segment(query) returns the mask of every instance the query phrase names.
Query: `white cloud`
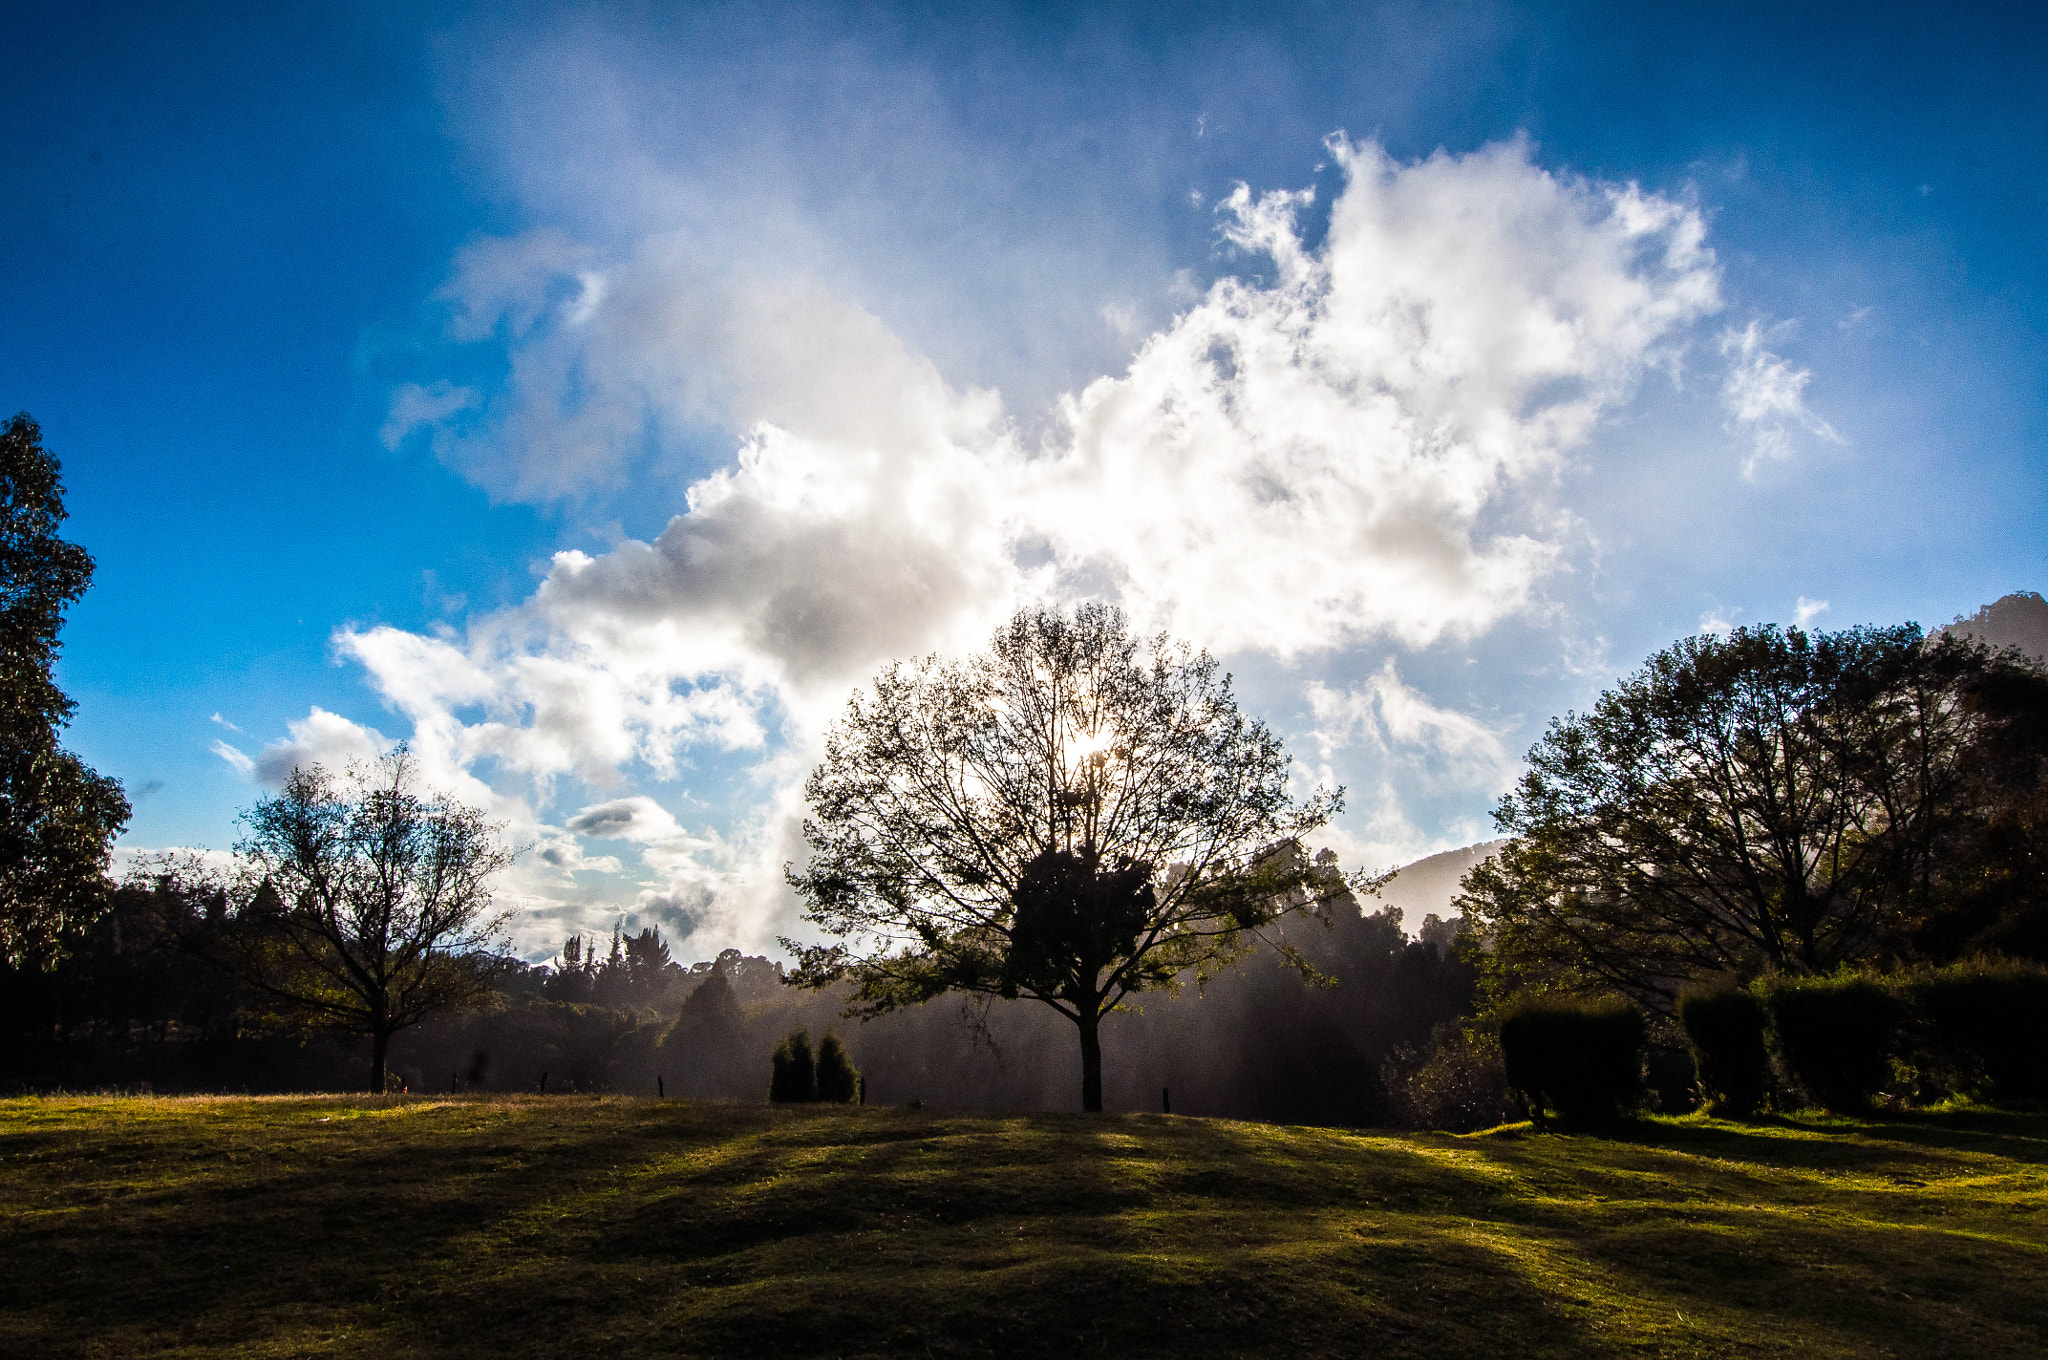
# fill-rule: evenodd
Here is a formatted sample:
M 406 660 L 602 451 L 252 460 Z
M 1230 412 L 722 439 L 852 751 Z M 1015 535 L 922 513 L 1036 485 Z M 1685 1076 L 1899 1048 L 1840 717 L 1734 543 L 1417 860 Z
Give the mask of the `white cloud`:
M 599 838 L 624 839 L 645 844 L 674 841 L 684 834 L 673 816 L 650 797 L 639 795 L 615 800 L 583 809 L 567 820 L 567 828 L 577 834 Z
M 288 722 L 288 738 L 268 744 L 245 769 L 270 788 L 280 786 L 296 767 L 319 765 L 339 775 L 353 764 L 368 764 L 396 744 L 376 731 L 314 705 L 305 718 Z
M 1807 628 L 1813 620 L 1830 608 L 1829 601 L 1812 599 L 1802 595 L 1798 598 L 1794 613 L 1794 623 L 1801 628 Z
M 1402 166 L 1374 144 L 1331 143 L 1348 176 L 1319 249 L 1304 246 L 1294 223 L 1309 194 L 1236 192 L 1226 203 L 1228 241 L 1275 267 L 1271 285 L 1219 280 L 1202 302 L 1146 344 L 1123 377 L 1102 379 L 1063 405 L 1071 437 L 1030 504 L 1033 524 L 1057 544 L 1071 579 L 1098 572 L 1139 616 L 1222 650 L 1257 649 L 1285 656 L 1382 635 L 1420 646 L 1446 633 L 1469 637 L 1529 605 L 1538 581 L 1558 563 L 1560 524 L 1531 494 L 1652 365 L 1671 362 L 1683 328 L 1718 307 L 1718 273 L 1695 212 L 1632 187 L 1594 184 L 1543 172 L 1520 141 Z
M 1497 795 L 1511 783 L 1516 765 L 1502 741 L 1502 734 L 1472 716 L 1435 705 L 1425 695 L 1402 680 L 1391 657 L 1363 686 L 1340 691 L 1315 681 L 1305 691 L 1316 725 L 1313 736 L 1326 762 L 1340 748 L 1361 738 L 1382 752 L 1401 758 L 1412 773 Z
M 228 730 L 240 733 L 241 729 L 235 724 L 225 719 L 219 712 L 214 712 L 210 718 L 211 722 Z
M 1700 633 L 1724 637 L 1732 633 L 1735 627 L 1734 614 L 1741 612 L 1717 608 L 1702 614 L 1699 619 L 1698 628 Z
M 255 769 L 255 761 L 235 746 L 216 738 L 210 744 L 210 750 L 224 761 L 240 775 L 245 778 L 252 776 Z
M 564 875 L 585 872 L 612 874 L 620 872 L 623 866 L 617 857 L 608 855 L 594 856 L 587 854 L 572 836 L 559 836 L 534 845 L 533 853 L 539 863 Z
M 1281 657 L 1472 636 L 1534 609 L 1574 530 L 1550 494 L 1567 461 L 1652 369 L 1674 369 L 1693 325 L 1719 308 L 1719 274 L 1697 212 L 1668 198 L 1544 171 L 1521 140 L 1406 165 L 1340 138 L 1330 143 L 1347 176 L 1322 241 L 1310 246 L 1295 223 L 1310 194 L 1238 191 L 1221 205 L 1226 243 L 1269 278 L 1224 278 L 1204 293 L 1177 279 L 1186 311 L 1144 342 L 1126 370 L 1064 398 L 1042 446 L 1026 447 L 996 394 L 955 388 L 873 316 L 802 279 L 708 269 L 683 234 L 656 235 L 611 256 L 549 233 L 481 243 L 464 252 L 443 295 L 456 338 L 504 347 L 511 376 L 501 391 L 435 428 L 439 455 L 497 493 L 546 502 L 657 475 L 687 484 L 683 510 L 651 541 L 556 555 L 530 599 L 436 636 L 384 626 L 342 630 L 336 644 L 405 720 L 429 781 L 489 808 L 541 851 L 512 884 L 550 924 L 587 920 L 599 901 L 562 895 L 565 877 L 619 856 L 584 858 L 575 836 L 624 840 L 652 874 L 632 908 L 760 947 L 788 920 L 781 864 L 802 857 L 800 783 L 847 692 L 892 656 L 973 649 L 1019 601 L 1102 595 L 1204 647 Z M 1321 692 L 1318 721 L 1338 742 L 1349 703 L 1380 744 L 1445 782 L 1494 789 L 1512 772 L 1499 734 L 1407 687 L 1390 661 L 1359 689 Z M 631 782 L 682 778 L 693 754 L 745 764 L 752 803 L 720 830 L 686 827 Z M 266 779 L 300 759 L 377 750 L 384 737 L 317 709 L 254 763 Z M 736 432 L 738 456 L 705 474 L 696 462 L 708 429 Z M 546 816 L 564 780 L 600 794 L 558 828 Z
M 1736 428 L 1751 437 L 1751 450 L 1742 467 L 1743 477 L 1751 477 L 1763 461 L 1789 458 L 1795 428 L 1831 444 L 1844 442 L 1831 425 L 1806 406 L 1804 392 L 1812 377 L 1811 370 L 1798 368 L 1766 347 L 1769 340 L 1788 329 L 1782 325 L 1768 334 L 1753 320 L 1741 329 L 1724 330 L 1720 340 L 1721 353 L 1732 361 L 1723 385 L 1723 400 Z

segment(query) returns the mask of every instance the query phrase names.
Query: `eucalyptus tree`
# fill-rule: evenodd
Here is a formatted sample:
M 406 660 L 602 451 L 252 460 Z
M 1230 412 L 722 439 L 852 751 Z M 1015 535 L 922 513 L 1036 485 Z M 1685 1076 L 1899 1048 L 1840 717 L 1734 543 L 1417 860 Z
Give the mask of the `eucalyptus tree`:
M 1212 658 L 1161 637 L 1134 639 L 1120 610 L 1085 604 L 1074 613 L 1026 609 L 997 631 L 987 652 L 957 663 L 933 657 L 890 665 L 852 699 L 806 784 L 808 861 L 787 876 L 806 904 L 805 919 L 837 942 L 805 945 L 784 941 L 800 962 L 792 980 L 803 986 L 851 985 L 850 1015 L 872 1016 L 952 993 L 1038 1000 L 1075 1023 L 1080 1047 L 1083 1109 L 1102 1108 L 1101 1020 L 1132 994 L 1204 978 L 1248 949 L 1286 913 L 1318 910 L 1347 888 L 1334 870 L 1312 864 L 1298 840 L 1339 810 L 1342 790 L 1294 799 L 1283 745 L 1264 724 L 1244 717 Z

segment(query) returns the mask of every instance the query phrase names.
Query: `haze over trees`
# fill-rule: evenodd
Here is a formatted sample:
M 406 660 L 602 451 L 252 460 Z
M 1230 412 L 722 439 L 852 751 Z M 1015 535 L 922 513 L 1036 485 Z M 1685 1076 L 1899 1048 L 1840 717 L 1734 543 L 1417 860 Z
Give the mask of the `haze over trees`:
M 1667 1109 L 1690 1108 L 1699 1078 L 1664 1016 L 1687 984 L 1777 1007 L 1789 985 L 1823 998 L 1883 986 L 1830 970 L 1966 961 L 1914 984 L 1975 1025 L 1978 1059 L 1915 1069 L 1926 1091 L 2035 1090 L 2031 1048 L 2005 1043 L 2048 961 L 2048 673 L 2002 645 L 2048 636 L 2048 603 L 2012 595 L 1927 639 L 1912 625 L 1821 633 L 1760 628 L 1678 642 L 1544 736 L 1499 817 L 1506 840 L 1436 855 L 1391 878 L 1347 879 L 1327 852 L 1311 860 L 1299 840 L 1337 810 L 1338 793 L 1292 799 L 1280 742 L 1243 714 L 1209 656 L 1130 633 L 1114 609 L 1022 612 L 976 658 L 894 665 L 850 705 L 809 785 L 811 860 L 790 878 L 833 943 L 798 949 L 798 970 L 734 950 L 685 966 L 653 926 L 570 939 L 540 966 L 500 954 L 488 883 L 510 856 L 478 811 L 421 791 L 405 750 L 341 777 L 305 768 L 248 813 L 241 874 L 223 880 L 199 857 L 146 859 L 118 889 L 106 883 L 108 843 L 127 813 L 119 791 L 56 744 L 72 706 L 50 678 L 63 611 L 90 580 L 91 559 L 58 536 L 62 485 L 31 421 L 7 426 L 1 523 L 0 940 L 5 946 L 0 1079 L 31 1088 L 300 1089 L 367 1084 L 762 1099 L 778 1041 L 853 1012 L 868 1022 L 833 1037 L 831 1095 L 968 1111 L 1082 1107 L 1156 1108 L 1170 1086 L 1174 1111 L 1296 1122 L 1481 1127 L 1510 1116 L 1498 1025 L 1510 1002 L 1630 1001 L 1650 1018 L 1652 1083 Z M 1435 916 L 1460 872 L 1466 917 Z M 1886 1039 L 1862 1036 L 1869 1071 L 1884 1067 Z M 1747 1060 L 1723 1088 L 1773 1079 Z
M 1341 789 L 1296 804 L 1287 790 L 1288 756 L 1264 724 L 1244 718 L 1212 659 L 1161 638 L 1133 639 L 1121 611 L 1089 603 L 1072 613 L 1025 609 L 996 633 L 987 652 L 960 664 L 931 657 L 886 668 L 827 737 L 825 757 L 807 781 L 809 862 L 788 876 L 807 904 L 806 921 L 841 939 L 833 945 L 783 944 L 799 957 L 798 983 L 813 987 L 851 984 L 851 1014 L 879 1015 L 954 992 L 1038 1001 L 1075 1024 L 1081 1053 L 1083 1110 L 1102 1109 L 1101 1021 L 1129 995 L 1207 978 L 1287 913 L 1315 908 L 1344 886 L 1340 877 L 1309 860 L 1298 841 L 1341 807 Z

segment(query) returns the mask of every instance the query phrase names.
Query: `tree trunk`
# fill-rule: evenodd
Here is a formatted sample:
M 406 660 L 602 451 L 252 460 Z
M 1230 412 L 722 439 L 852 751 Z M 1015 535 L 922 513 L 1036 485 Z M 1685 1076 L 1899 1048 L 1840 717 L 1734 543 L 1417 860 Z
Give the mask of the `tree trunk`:
M 389 1032 L 380 1026 L 373 1030 L 373 1053 L 371 1067 L 369 1090 L 371 1094 L 384 1094 L 386 1087 L 386 1061 L 388 1048 Z
M 1084 1009 L 1078 1019 L 1082 1064 L 1082 1106 L 1084 1112 L 1099 1113 L 1102 1109 L 1102 1060 L 1099 1029 L 1100 1017 Z

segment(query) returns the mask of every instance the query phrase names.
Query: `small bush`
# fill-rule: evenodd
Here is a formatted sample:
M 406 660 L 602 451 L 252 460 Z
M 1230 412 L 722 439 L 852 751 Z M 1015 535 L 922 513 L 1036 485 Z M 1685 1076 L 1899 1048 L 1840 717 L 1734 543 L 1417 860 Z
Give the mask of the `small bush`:
M 1767 985 L 1765 1000 L 1774 1036 L 1788 1072 L 1819 1106 L 1834 1113 L 1857 1113 L 1868 1109 L 1871 1097 L 1884 1087 L 1891 1075 L 1891 1055 L 1904 1007 L 1885 983 L 1867 976 L 1844 974 L 1826 978 L 1782 978 Z
M 819 1046 L 816 1065 L 816 1099 L 830 1103 L 852 1103 L 858 1098 L 860 1090 L 860 1074 L 836 1033 L 828 1028 Z
M 1641 1013 L 1624 1002 L 1590 1004 L 1538 999 L 1515 1006 L 1501 1018 L 1500 1039 L 1507 1082 L 1538 1119 L 1547 1107 L 1566 1123 L 1586 1123 L 1633 1114 L 1641 1101 L 1644 1028 Z
M 1713 1112 L 1742 1120 L 1754 1116 L 1761 1108 L 1768 1089 L 1768 1055 L 1765 1042 L 1766 1018 L 1763 1003 L 1750 990 L 1727 987 L 1690 989 L 1680 994 L 1676 1014 L 1687 1038 L 1704 1096 Z
M 787 1103 L 816 1101 L 818 1097 L 817 1075 L 807 1030 L 798 1028 L 785 1037 L 774 1051 L 769 1095 L 770 1101 Z
M 1388 1082 L 1395 1115 L 1404 1127 L 1465 1133 L 1496 1126 L 1514 1117 L 1513 1104 L 1503 1071 L 1498 1044 L 1486 1035 L 1469 1040 L 1453 1022 L 1438 1026 L 1426 1060 L 1417 1055 L 1408 1059 L 1420 1065 L 1392 1067 Z
M 1931 1029 L 1936 1048 L 1964 1079 L 1956 1084 L 1975 1087 L 1982 1093 L 2007 1101 L 2038 1101 L 2048 1095 L 2048 970 L 2035 963 L 1980 959 L 1961 962 L 1917 976 L 1908 983 L 1909 997 Z

